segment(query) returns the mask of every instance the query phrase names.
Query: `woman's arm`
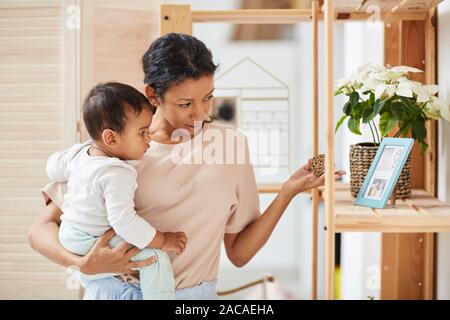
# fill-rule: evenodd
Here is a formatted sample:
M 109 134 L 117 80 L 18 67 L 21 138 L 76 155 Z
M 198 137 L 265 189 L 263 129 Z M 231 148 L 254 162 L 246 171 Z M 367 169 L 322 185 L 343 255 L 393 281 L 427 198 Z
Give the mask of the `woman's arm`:
M 28 240 L 31 247 L 36 251 L 48 259 L 64 267 L 76 267 L 85 274 L 111 273 L 135 273 L 131 268 L 139 268 L 147 266 L 151 264 L 155 261 L 154 257 L 141 261 L 130 262 L 131 257 L 138 253 L 139 249 L 135 247 L 130 248 L 129 244 L 125 243 L 113 249 L 108 246 L 109 241 L 115 234 L 112 229 L 105 233 L 96 243 L 87 255 L 83 257 L 73 254 L 68 251 L 60 244 L 58 236 L 60 220 L 62 213 L 60 209 L 51 201 L 50 201 L 29 231 Z
M 41 214 L 30 229 L 28 236 L 28 240 L 31 247 L 40 254 L 54 262 L 65 267 L 74 266 L 74 265 L 81 266 L 81 259 L 79 256 L 72 254 L 63 248 L 60 243 L 58 238 L 58 234 L 60 221 L 60 217 L 62 214 L 61 210 L 51 201 L 50 201 L 43 210 Z
M 224 243 L 227 255 L 232 263 L 237 267 L 241 267 L 248 263 L 251 259 L 262 247 L 266 243 L 279 220 L 292 199 L 280 192 L 263 214 L 256 220 L 239 233 L 225 234 L 224 239 Z
M 284 212 L 291 201 L 298 193 L 306 191 L 310 189 L 318 187 L 324 184 L 324 175 L 317 177 L 311 173 L 310 166 L 312 161 L 308 161 L 308 163 L 291 176 L 289 180 L 283 184 L 282 190 L 278 194 L 269 206 L 259 218 L 254 221 L 239 233 L 225 234 L 224 239 L 224 243 L 227 254 L 232 263 L 238 267 L 244 266 L 262 247 L 266 243 Z M 338 170 L 335 174 L 335 179 L 339 179 L 346 172 Z

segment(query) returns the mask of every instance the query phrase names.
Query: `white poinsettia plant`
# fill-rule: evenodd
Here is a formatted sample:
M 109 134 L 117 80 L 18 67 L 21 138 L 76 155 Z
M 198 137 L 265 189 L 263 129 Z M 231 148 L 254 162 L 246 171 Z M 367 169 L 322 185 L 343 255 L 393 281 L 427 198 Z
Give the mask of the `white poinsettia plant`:
M 428 146 L 425 142 L 427 131 L 424 123 L 430 119 L 444 119 L 450 122 L 450 106 L 437 97 L 439 87 L 433 84 L 427 85 L 410 79 L 409 73 L 423 72 L 421 70 L 406 66 L 387 67 L 369 64 L 362 66 L 347 79 L 340 79 L 336 87 L 335 95 L 345 94 L 348 99 L 343 108 L 344 114 L 336 124 L 335 133 L 348 117 L 348 127 L 351 132 L 361 135 L 360 128 L 361 122 L 370 126 L 374 144 L 380 143 L 380 135 L 385 138 L 395 127 L 399 128 L 394 137 L 404 137 L 411 133 L 412 137 L 420 143 L 421 153 L 425 152 Z M 374 120 L 377 115 L 380 115 L 379 122 L 377 127 Z

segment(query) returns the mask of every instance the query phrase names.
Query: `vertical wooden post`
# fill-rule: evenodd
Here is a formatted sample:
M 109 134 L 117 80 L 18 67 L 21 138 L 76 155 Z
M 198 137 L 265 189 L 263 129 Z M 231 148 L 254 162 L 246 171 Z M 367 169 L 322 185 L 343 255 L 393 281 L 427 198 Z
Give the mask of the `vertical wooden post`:
M 171 32 L 184 33 L 190 35 L 192 34 L 192 22 L 190 5 L 168 5 L 162 4 L 160 12 L 160 36 Z
M 325 204 L 326 226 L 326 237 L 325 248 L 326 252 L 325 263 L 325 299 L 329 300 L 334 298 L 335 255 L 334 208 L 334 136 L 333 124 L 334 120 L 333 100 L 334 96 L 333 91 L 334 76 L 333 69 L 333 29 L 334 15 L 333 0 L 325 0 L 324 24 L 325 28 L 325 84 L 326 126 L 326 146 L 325 169 Z
M 425 83 L 430 84 L 436 84 L 436 65 L 435 60 L 436 50 L 436 32 L 435 27 L 433 24 L 433 20 L 435 17 L 435 9 L 431 9 L 425 21 L 424 29 L 425 27 Z M 426 123 L 427 134 L 429 147 L 425 156 L 424 188 L 430 195 L 434 196 L 436 195 L 435 178 L 436 166 L 435 168 L 436 148 L 436 138 L 435 134 L 436 128 L 436 120 L 431 120 Z
M 382 249 L 381 250 L 382 255 L 381 260 L 381 289 L 380 298 L 392 300 L 398 299 L 399 289 L 397 285 L 399 277 L 398 273 L 399 255 L 399 244 L 400 240 L 398 234 L 388 233 L 380 234 L 382 239 L 381 244 Z M 400 49 L 402 41 L 401 40 L 401 21 L 391 21 L 384 24 L 384 62 L 386 65 L 395 66 L 400 65 Z
M 319 119 L 318 112 L 319 114 L 318 101 L 318 17 L 320 8 L 318 0 L 312 0 L 312 7 L 313 47 L 312 57 L 313 63 L 313 155 L 317 156 L 319 152 L 318 147 L 319 143 L 318 138 L 318 123 Z M 319 189 L 317 188 L 313 190 L 312 217 L 312 235 L 313 239 L 312 265 L 312 281 L 311 300 L 317 300 L 317 284 L 318 262 L 318 218 L 319 196 Z
M 434 8 L 430 10 L 425 22 L 425 82 L 428 84 L 432 84 L 436 83 L 436 64 L 435 60 L 436 54 L 436 31 L 434 23 L 435 19 L 436 9 Z M 424 175 L 424 186 L 426 191 L 432 196 L 436 196 L 436 186 L 435 179 L 437 170 L 435 161 L 437 148 L 436 143 L 436 131 L 437 125 L 435 120 L 429 120 L 426 125 L 427 131 L 427 142 L 429 146 L 424 159 L 425 170 Z M 431 233 L 424 234 L 424 273 L 423 277 L 424 281 L 423 294 L 424 299 L 429 300 L 433 299 L 434 292 L 434 240 L 435 234 Z

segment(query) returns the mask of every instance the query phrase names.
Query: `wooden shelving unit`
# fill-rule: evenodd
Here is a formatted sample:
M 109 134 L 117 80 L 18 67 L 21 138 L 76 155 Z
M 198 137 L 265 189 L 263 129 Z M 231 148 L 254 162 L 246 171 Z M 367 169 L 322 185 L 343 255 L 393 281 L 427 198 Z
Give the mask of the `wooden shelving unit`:
M 324 22 L 325 78 L 324 86 L 325 90 L 326 119 L 326 179 L 325 188 L 312 190 L 313 206 L 313 255 L 312 298 L 317 299 L 317 219 L 319 202 L 323 200 L 325 204 L 326 239 L 325 244 L 325 299 L 334 299 L 334 276 L 335 262 L 334 258 L 335 234 L 342 232 L 425 233 L 426 251 L 424 298 L 431 299 L 433 295 L 433 232 L 450 232 L 450 207 L 436 199 L 434 175 L 436 170 L 435 122 L 431 121 L 427 124 L 429 148 L 424 159 L 424 189 L 414 189 L 411 199 L 400 200 L 394 205 L 389 205 L 384 209 L 377 209 L 355 206 L 347 185 L 334 181 L 334 119 L 333 90 L 334 86 L 333 63 L 333 25 L 335 21 L 366 20 L 370 17 L 391 24 L 398 22 L 418 22 L 423 25 L 425 54 L 423 61 L 426 83 L 435 83 L 435 28 L 434 23 L 435 7 L 441 0 L 312 0 L 311 8 L 274 10 L 270 9 L 203 11 L 191 11 L 190 5 L 161 5 L 161 16 L 160 33 L 177 32 L 192 34 L 192 23 L 213 22 L 224 22 L 246 24 L 289 24 L 305 21 L 311 21 L 313 25 L 312 61 L 313 75 L 313 151 L 315 156 L 319 153 L 318 116 L 318 37 L 318 21 Z M 261 185 L 258 191 L 262 193 L 274 193 L 280 191 L 281 185 Z
M 425 57 L 424 62 L 426 83 L 435 83 L 435 28 L 433 24 L 434 8 L 440 1 L 433 0 L 425 1 L 392 1 L 382 1 L 368 0 L 364 1 L 332 0 L 325 0 L 322 7 L 324 13 L 325 47 L 325 87 L 326 95 L 325 99 L 326 109 L 326 152 L 327 156 L 326 169 L 326 180 L 324 193 L 326 230 L 325 285 L 325 299 L 334 299 L 334 275 L 335 265 L 334 254 L 336 233 L 354 231 L 361 232 L 404 233 L 425 232 L 429 233 L 425 238 L 426 243 L 424 275 L 424 299 L 431 299 L 433 295 L 433 232 L 450 231 L 450 207 L 436 199 L 434 175 L 436 168 L 434 160 L 436 151 L 435 136 L 435 122 L 431 121 L 426 125 L 429 133 L 428 140 L 430 148 L 425 156 L 425 173 L 424 190 L 414 190 L 411 198 L 400 201 L 395 205 L 389 205 L 384 209 L 373 209 L 353 205 L 353 199 L 347 186 L 336 189 L 333 177 L 334 143 L 333 66 L 333 25 L 336 18 L 364 12 L 370 10 L 382 20 L 388 18 L 390 22 L 412 19 L 424 20 L 423 29 L 425 41 Z

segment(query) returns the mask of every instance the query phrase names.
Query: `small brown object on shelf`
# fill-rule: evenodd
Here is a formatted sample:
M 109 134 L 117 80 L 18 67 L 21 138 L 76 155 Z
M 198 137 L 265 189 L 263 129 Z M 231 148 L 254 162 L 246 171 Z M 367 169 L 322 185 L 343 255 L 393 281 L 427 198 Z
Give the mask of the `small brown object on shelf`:
M 313 156 L 311 167 L 312 172 L 318 177 L 319 177 L 324 174 L 325 166 L 325 154 L 320 154 L 314 157 Z

